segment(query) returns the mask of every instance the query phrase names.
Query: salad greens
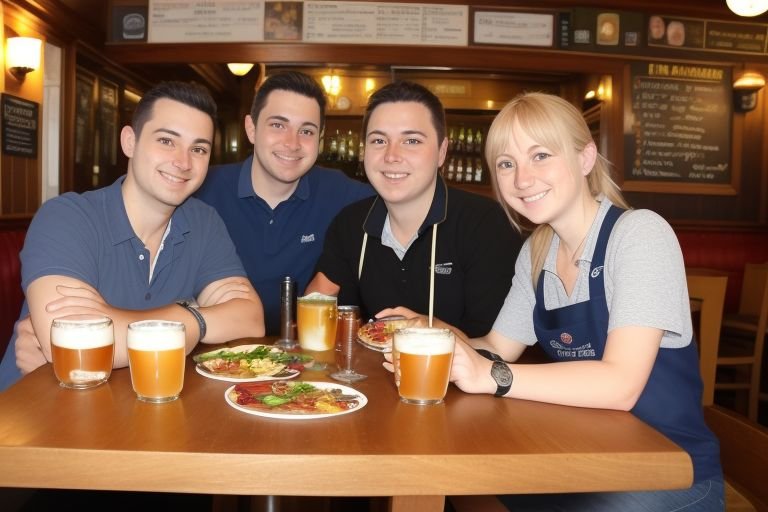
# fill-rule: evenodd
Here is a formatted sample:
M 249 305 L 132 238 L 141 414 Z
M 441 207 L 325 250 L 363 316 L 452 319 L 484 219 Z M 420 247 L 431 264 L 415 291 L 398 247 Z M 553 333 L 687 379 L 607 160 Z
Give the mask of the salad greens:
M 255 349 L 245 352 L 236 352 L 229 349 L 223 349 L 196 355 L 192 359 L 197 363 L 217 359 L 222 359 L 228 361 L 232 361 L 262 359 L 269 359 L 276 363 L 288 364 L 293 363 L 301 363 L 312 360 L 312 357 L 304 354 L 284 352 L 283 350 L 274 351 L 271 346 L 264 345 L 253 348 Z
M 298 396 L 304 393 L 308 393 L 317 390 L 317 388 L 311 384 L 303 382 L 298 382 L 288 385 L 285 394 L 275 395 L 277 394 L 270 394 L 260 397 L 260 400 L 267 406 L 273 407 L 285 404 L 291 402 Z

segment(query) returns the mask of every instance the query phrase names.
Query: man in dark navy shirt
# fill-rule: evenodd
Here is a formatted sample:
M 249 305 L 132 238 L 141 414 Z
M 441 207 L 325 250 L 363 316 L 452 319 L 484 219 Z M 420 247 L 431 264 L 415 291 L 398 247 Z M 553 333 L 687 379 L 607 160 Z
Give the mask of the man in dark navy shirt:
M 375 315 L 387 308 L 404 306 L 420 314 L 428 314 L 430 296 L 434 296 L 434 315 L 442 320 L 461 329 L 470 336 L 481 336 L 489 332 L 511 285 L 515 263 L 522 241 L 497 203 L 484 197 L 448 187 L 438 174 L 447 152 L 445 113 L 439 99 L 423 86 L 409 82 L 394 82 L 374 93 L 369 100 L 363 123 L 365 138 L 365 172 L 379 196 L 362 200 L 343 209 L 329 228 L 323 252 L 316 267 L 317 273 L 306 290 L 338 295 L 339 304 L 359 304 L 365 315 Z
M 319 138 L 324 125 L 326 100 L 322 88 L 311 77 L 299 72 L 284 72 L 270 77 L 262 84 L 255 95 L 250 114 L 245 119 L 245 130 L 250 141 L 254 146 L 254 154 L 243 162 L 213 168 L 196 196 L 214 207 L 223 218 L 250 280 L 264 304 L 266 331 L 268 335 L 279 335 L 280 305 L 280 283 L 285 276 L 291 276 L 297 281 L 297 291 L 301 293 L 311 277 L 314 266 L 321 251 L 327 227 L 338 211 L 348 204 L 373 194 L 372 187 L 347 177 L 341 171 L 322 168 L 314 165 L 318 154 Z

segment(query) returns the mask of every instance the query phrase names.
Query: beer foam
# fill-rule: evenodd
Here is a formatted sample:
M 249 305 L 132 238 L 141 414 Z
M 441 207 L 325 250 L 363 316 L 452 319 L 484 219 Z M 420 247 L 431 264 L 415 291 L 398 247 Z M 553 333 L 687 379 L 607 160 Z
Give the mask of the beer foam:
M 444 329 L 420 328 L 408 328 L 395 331 L 394 342 L 397 351 L 411 354 L 428 355 L 434 355 L 454 352 L 454 337 L 451 331 Z
M 129 349 L 144 351 L 170 350 L 186 347 L 185 332 L 182 323 L 178 322 L 150 321 L 135 322 L 129 325 L 127 340 L 127 345 Z
M 61 322 L 57 325 L 53 325 L 51 331 L 51 343 L 59 347 L 76 350 L 97 348 L 105 346 L 112 345 L 114 341 L 112 323 L 106 323 L 101 319 L 77 324 Z
M 337 302 L 337 296 L 326 295 L 319 292 L 313 292 L 306 295 L 298 298 L 299 301 L 307 303 L 319 303 L 324 304 L 330 302 Z

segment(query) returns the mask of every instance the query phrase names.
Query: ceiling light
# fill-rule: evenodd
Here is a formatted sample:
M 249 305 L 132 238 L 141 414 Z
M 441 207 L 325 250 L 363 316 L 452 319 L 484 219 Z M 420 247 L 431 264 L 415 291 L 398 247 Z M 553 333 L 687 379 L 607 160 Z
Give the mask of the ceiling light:
M 768 0 L 726 0 L 726 3 L 730 10 L 739 16 L 750 17 L 756 16 L 761 14 L 768 10 Z
M 227 63 L 227 66 L 230 72 L 236 76 L 241 77 L 245 75 L 253 68 L 254 64 L 250 63 Z

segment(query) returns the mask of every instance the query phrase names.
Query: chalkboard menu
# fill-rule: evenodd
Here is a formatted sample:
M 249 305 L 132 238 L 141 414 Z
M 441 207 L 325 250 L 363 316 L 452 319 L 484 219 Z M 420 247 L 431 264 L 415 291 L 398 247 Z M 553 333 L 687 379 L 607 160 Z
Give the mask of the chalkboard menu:
M 38 120 L 38 104 L 34 102 L 6 94 L 2 94 L 0 102 L 2 106 L 2 150 L 4 154 L 32 158 L 37 158 Z
M 625 163 L 624 174 L 625 182 L 633 180 L 693 184 L 730 184 L 732 180 L 731 157 L 732 91 L 730 69 L 723 67 L 646 62 L 632 64 L 630 68 L 629 93 L 625 97 Z

